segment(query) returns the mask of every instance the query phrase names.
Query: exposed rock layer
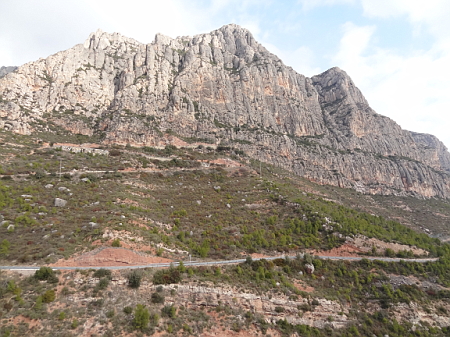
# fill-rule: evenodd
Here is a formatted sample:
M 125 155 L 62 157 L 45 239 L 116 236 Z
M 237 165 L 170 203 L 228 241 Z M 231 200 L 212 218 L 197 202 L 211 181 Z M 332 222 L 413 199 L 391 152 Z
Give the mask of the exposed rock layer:
M 347 74 L 338 68 L 333 68 L 310 79 L 297 73 L 255 41 L 250 32 L 235 25 L 228 25 L 207 34 L 174 39 L 158 34 L 152 44 L 143 44 L 115 33 L 109 34 L 99 31 L 92 34 L 84 44 L 22 66 L 0 80 L 0 127 L 23 133 L 46 129 L 45 122 L 49 120 L 75 133 L 90 135 L 100 134 L 105 144 L 162 145 L 170 143 L 174 133 L 180 136 L 226 143 L 243 150 L 251 157 L 283 167 L 317 182 L 355 188 L 365 193 L 407 194 L 450 198 L 450 155 L 444 145 L 434 136 L 404 131 L 392 120 L 374 112 Z

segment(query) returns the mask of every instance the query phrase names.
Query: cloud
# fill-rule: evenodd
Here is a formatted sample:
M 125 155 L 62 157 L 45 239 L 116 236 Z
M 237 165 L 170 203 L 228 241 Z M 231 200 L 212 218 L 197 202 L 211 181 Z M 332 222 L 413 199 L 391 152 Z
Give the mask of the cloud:
M 357 1 L 355 0 L 298 0 L 298 3 L 302 5 L 303 9 L 303 10 L 307 11 L 317 7 L 327 6 L 331 6 L 341 4 L 353 4 Z
M 95 17 L 87 10 L 88 8 L 72 0 L 66 0 L 63 6 L 59 6 L 52 0 L 43 0 L 38 2 L 30 0 L 19 0 L 15 1 L 6 1 L 0 2 L 0 11 L 3 15 L 0 21 L 0 41 L 3 51 L 0 55 L 0 65 L 18 65 L 43 57 L 74 45 L 73 41 L 78 37 L 77 43 L 83 42 L 79 40 L 79 35 L 84 32 L 86 26 L 91 22 L 95 22 Z M 83 35 L 87 37 L 88 33 Z
M 360 0 L 363 7 L 364 15 L 374 18 L 397 18 L 402 16 L 406 17 L 416 30 L 420 31 L 424 28 L 427 32 L 440 39 L 449 39 L 448 31 L 450 30 L 450 21 L 448 20 L 450 13 L 450 1 L 446 0 L 429 0 L 425 1 L 421 0 L 377 0 L 376 2 L 371 0 Z
M 450 146 L 450 137 L 447 129 L 450 124 L 450 117 L 447 112 L 450 106 L 450 99 L 447 94 L 450 90 L 449 76 L 450 52 L 450 44 L 437 43 L 429 50 L 417 50 L 411 55 L 400 55 L 391 50 L 374 47 L 374 35 L 377 29 L 373 26 L 358 26 L 352 23 L 347 23 L 342 26 L 343 35 L 340 42 L 340 49 L 332 60 L 345 70 L 360 88 L 373 108 L 379 113 L 390 117 L 400 124 L 403 128 L 414 131 L 434 134 Z
M 213 13 L 221 9 L 229 1 L 215 1 L 211 7 L 200 7 L 196 1 L 189 2 L 178 0 L 151 1 L 133 0 L 127 0 L 127 4 L 125 7 L 122 0 L 83 0 L 92 10 L 99 17 L 99 21 L 108 26 L 102 29 L 108 31 L 112 29 L 126 36 L 132 37 L 143 43 L 152 43 L 155 33 L 161 33 L 175 38 L 180 35 L 190 35 L 197 34 L 202 27 L 208 25 L 209 21 L 209 16 L 203 15 L 207 12 Z
M 362 83 L 368 75 L 374 72 L 361 56 L 369 47 L 369 43 L 376 28 L 375 26 L 369 26 L 359 27 L 350 22 L 348 22 L 342 25 L 343 36 L 340 42 L 340 48 L 336 55 L 333 57 L 334 63 L 345 69 L 357 69 L 354 76 L 356 76 L 355 80 Z
M 181 35 L 193 35 L 213 27 L 217 28 L 218 21 L 214 18 L 228 3 L 236 0 L 223 1 L 216 1 L 210 6 L 205 6 L 199 1 L 166 0 L 162 1 L 127 0 L 126 6 L 123 1 L 115 0 L 44 0 L 38 1 L 30 0 L 0 1 L 0 11 L 3 15 L 0 21 L 0 41 L 2 48 L 0 55 L 0 65 L 20 65 L 71 47 L 76 44 L 84 42 L 91 32 L 95 31 L 99 28 L 108 32 L 118 32 L 144 43 L 152 42 L 157 32 L 174 37 Z
M 278 48 L 274 45 L 269 43 L 262 43 L 266 49 L 277 56 L 282 60 L 285 65 L 292 67 L 296 71 L 301 74 L 306 76 L 311 77 L 318 74 L 322 71 L 319 67 L 315 65 L 316 58 L 314 53 L 311 49 L 306 46 L 302 46 L 292 51 L 286 50 L 282 50 Z

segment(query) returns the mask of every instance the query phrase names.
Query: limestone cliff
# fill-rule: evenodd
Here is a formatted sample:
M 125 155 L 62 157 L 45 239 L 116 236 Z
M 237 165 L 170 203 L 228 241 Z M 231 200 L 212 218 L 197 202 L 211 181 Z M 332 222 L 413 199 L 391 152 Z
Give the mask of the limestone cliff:
M 173 39 L 159 34 L 151 44 L 143 44 L 115 33 L 94 32 L 85 42 L 70 49 L 24 65 L 0 79 L 0 126 L 17 132 L 28 133 L 47 129 L 46 123 L 50 121 L 73 132 L 89 135 L 100 134 L 105 144 L 166 145 L 174 139 L 173 135 L 209 140 L 217 144 L 224 143 L 245 151 L 250 156 L 288 169 L 302 176 L 324 183 L 354 188 L 366 193 L 407 194 L 450 198 L 450 155 L 444 145 L 434 137 L 402 130 L 395 122 L 374 112 L 347 74 L 338 68 L 333 68 L 310 79 L 297 73 L 255 41 L 250 32 L 236 25 L 228 25 L 210 33 Z

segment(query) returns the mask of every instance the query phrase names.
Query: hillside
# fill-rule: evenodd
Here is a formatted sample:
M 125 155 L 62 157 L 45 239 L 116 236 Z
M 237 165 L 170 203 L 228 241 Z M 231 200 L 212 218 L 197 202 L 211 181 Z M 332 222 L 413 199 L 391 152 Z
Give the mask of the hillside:
M 416 227 L 423 223 L 416 218 L 423 210 L 440 214 L 443 220 L 450 215 L 448 201 L 386 196 L 365 196 L 353 190 L 318 185 L 284 170 L 254 161 L 238 150 L 192 143 L 189 148 L 168 146 L 164 148 L 121 146 L 102 147 L 82 142 L 89 139 L 61 131 L 59 135 L 42 133 L 39 138 L 3 132 L 1 194 L 3 223 L 0 228 L 2 264 L 72 266 L 95 268 L 172 261 L 201 261 L 227 260 L 235 258 L 277 256 L 282 258 L 272 261 L 250 259 L 239 265 L 200 267 L 174 267 L 161 279 L 162 270 L 146 269 L 136 272 L 141 281 L 139 288 L 130 287 L 131 270 L 100 271 L 84 270 L 61 271 L 40 281 L 33 272 L 23 275 L 7 271 L 0 271 L 0 305 L 1 333 L 15 335 L 113 336 L 128 333 L 132 335 L 196 335 L 209 336 L 290 335 L 295 331 L 301 335 L 329 336 L 368 335 L 372 332 L 400 336 L 415 332 L 417 336 L 445 335 L 448 321 L 448 262 L 449 246 L 424 234 L 418 234 L 397 222 L 373 214 L 386 214 L 406 220 L 398 215 L 412 213 Z M 433 263 L 364 261 L 357 262 L 321 260 L 304 253 L 323 255 L 358 256 L 442 257 Z M 140 328 L 135 321 L 138 304 L 145 305 L 150 315 L 149 323 Z M 284 259 L 284 255 L 299 256 L 293 259 Z M 365 212 L 345 206 L 364 208 Z M 428 230 L 439 231 L 431 227 L 427 222 Z
M 250 32 L 236 25 L 228 25 L 210 33 L 173 39 L 159 34 L 151 44 L 143 44 L 116 33 L 95 32 L 82 44 L 40 60 L 23 65 L 0 80 L 0 127 L 23 134 L 54 130 L 55 124 L 76 134 L 98 137 L 102 144 L 129 144 L 135 146 L 156 146 L 175 145 L 180 137 L 238 148 L 254 159 L 275 165 L 317 182 L 356 190 L 368 194 L 449 198 L 450 155 L 444 145 L 433 136 L 405 131 L 392 120 L 374 112 L 348 75 L 338 67 L 311 78 L 297 73 L 256 41 Z

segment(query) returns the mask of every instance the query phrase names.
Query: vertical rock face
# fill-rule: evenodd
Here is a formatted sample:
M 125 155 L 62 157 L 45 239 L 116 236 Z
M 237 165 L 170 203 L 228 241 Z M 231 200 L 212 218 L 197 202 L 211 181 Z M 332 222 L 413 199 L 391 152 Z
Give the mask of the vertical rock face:
M 374 112 L 347 74 L 338 68 L 333 68 L 310 79 L 297 73 L 255 41 L 250 32 L 236 25 L 228 25 L 210 33 L 174 39 L 158 34 L 152 44 L 143 44 L 115 33 L 94 32 L 83 44 L 40 60 L 23 65 L 0 80 L 0 127 L 23 133 L 46 130 L 46 122 L 50 121 L 73 132 L 89 135 L 100 134 L 105 144 L 164 145 L 171 142 L 174 133 L 180 136 L 206 139 L 219 143 L 227 143 L 246 152 L 250 156 L 288 169 L 298 174 L 322 183 L 355 188 L 367 193 L 404 194 L 450 197 L 450 156 L 443 144 L 433 136 L 414 133 L 403 130 L 393 121 Z

